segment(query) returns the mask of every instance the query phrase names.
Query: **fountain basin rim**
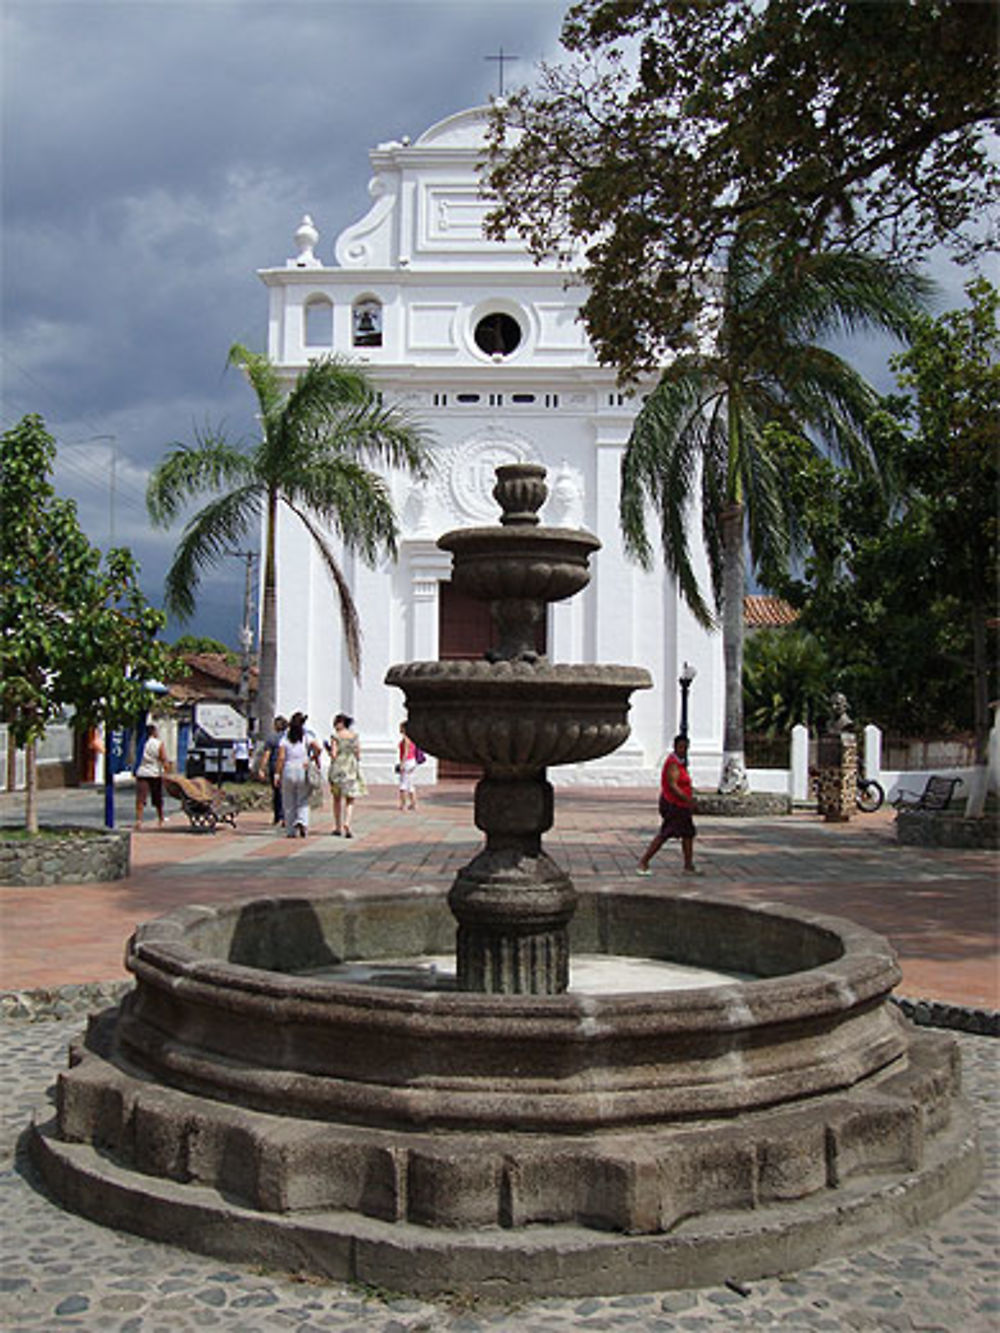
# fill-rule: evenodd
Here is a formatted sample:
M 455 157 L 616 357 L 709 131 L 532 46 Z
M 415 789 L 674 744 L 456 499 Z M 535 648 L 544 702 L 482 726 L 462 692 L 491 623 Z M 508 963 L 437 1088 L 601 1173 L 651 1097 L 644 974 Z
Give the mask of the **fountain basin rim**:
M 533 662 L 514 660 L 491 662 L 484 660 L 418 661 L 392 665 L 387 672 L 383 683 L 407 687 L 418 685 L 422 688 L 446 687 L 456 682 L 469 682 L 490 690 L 511 684 L 519 687 L 528 683 L 543 690 L 584 688 L 593 687 L 634 690 L 652 688 L 653 681 L 646 668 L 611 664 L 553 664 L 542 658 Z M 530 699 L 522 701 L 527 711 L 536 701 Z
M 494 549 L 499 559 L 509 559 L 521 547 L 540 557 L 551 556 L 558 545 L 572 547 L 582 553 L 595 553 L 603 547 L 600 539 L 583 529 L 513 524 L 464 528 L 450 530 L 437 539 L 436 545 L 443 550 L 467 554 L 481 547 L 485 555 L 488 549 Z
M 308 898 L 249 898 L 214 908 L 185 907 L 139 926 L 127 944 L 126 967 L 149 978 L 158 973 L 180 986 L 218 986 L 247 996 L 326 1005 L 334 1001 L 383 1013 L 388 1022 L 404 1014 L 452 1022 L 482 1023 L 494 1018 L 504 1026 L 515 1020 L 542 1031 L 552 1024 L 564 1033 L 568 1022 L 594 1029 L 603 1019 L 613 1023 L 629 1017 L 669 1029 L 698 1028 L 707 1017 L 724 1013 L 732 1030 L 771 1021 L 767 1015 L 793 997 L 798 1013 L 835 1013 L 891 991 L 901 976 L 893 950 L 881 936 L 843 918 L 791 909 L 781 904 L 741 904 L 698 893 L 684 893 L 683 901 L 710 907 L 717 903 L 749 916 L 801 925 L 841 953 L 807 968 L 711 986 L 660 992 L 625 992 L 599 996 L 571 992 L 561 995 L 486 995 L 474 992 L 407 992 L 395 987 L 311 977 L 228 961 L 197 950 L 188 941 L 192 930 L 226 916 L 271 909 L 278 912 L 314 902 L 336 902 L 374 910 L 383 904 L 425 900 L 429 907 L 445 901 L 438 890 L 417 890 L 361 899 L 347 891 Z M 615 898 L 645 898 L 639 891 Z

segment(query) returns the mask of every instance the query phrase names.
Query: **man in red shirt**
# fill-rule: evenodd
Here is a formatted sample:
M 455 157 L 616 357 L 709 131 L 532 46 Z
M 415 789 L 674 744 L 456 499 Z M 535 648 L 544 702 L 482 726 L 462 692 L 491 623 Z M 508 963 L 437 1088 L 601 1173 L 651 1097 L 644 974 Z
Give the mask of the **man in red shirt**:
M 641 876 L 650 875 L 649 862 L 667 840 L 675 837 L 680 839 L 684 861 L 684 870 L 694 873 L 693 847 L 696 831 L 692 816 L 694 803 L 692 781 L 687 767 L 688 739 L 684 734 L 674 737 L 673 747 L 664 764 L 661 774 L 661 789 L 659 803 L 661 826 L 638 862 L 637 873 Z

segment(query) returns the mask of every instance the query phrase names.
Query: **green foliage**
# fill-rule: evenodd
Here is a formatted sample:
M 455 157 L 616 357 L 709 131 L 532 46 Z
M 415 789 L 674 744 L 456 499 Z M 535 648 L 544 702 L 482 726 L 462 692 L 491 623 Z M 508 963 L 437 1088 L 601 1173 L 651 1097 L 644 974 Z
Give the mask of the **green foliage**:
M 878 402 L 874 391 L 846 362 L 814 341 L 838 329 L 868 327 L 899 334 L 920 311 L 928 286 L 915 275 L 864 253 L 802 254 L 790 261 L 783 251 L 740 232 L 730 249 L 709 336 L 705 329 L 702 350 L 683 352 L 668 365 L 637 417 L 622 461 L 620 515 L 626 549 L 646 565 L 653 552 L 646 531 L 646 510 L 651 507 L 658 520 L 665 565 L 677 578 L 681 593 L 700 623 L 710 626 L 713 616 L 699 588 L 686 534 L 689 511 L 699 485 L 703 543 L 708 556 L 716 607 L 721 609 L 726 682 L 724 763 L 738 766 L 743 746 L 742 664 L 744 631 L 742 611 L 747 553 L 756 567 L 783 568 L 800 526 L 795 492 L 787 486 L 772 445 L 776 429 L 798 441 L 807 454 L 817 452 L 805 433 L 846 461 L 869 488 L 879 490 L 878 464 L 866 423 Z
M 770 443 L 800 517 L 807 557 L 794 576 L 770 565 L 760 571 L 763 583 L 802 609 L 801 621 L 824 645 L 856 716 L 913 735 L 974 728 L 981 744 L 985 741 L 987 701 L 997 692 L 995 614 L 998 567 L 997 509 L 1000 448 L 1000 336 L 997 331 L 998 293 L 986 282 L 968 285 L 969 307 L 915 322 L 911 347 L 894 361 L 901 385 L 912 393 L 886 400 L 871 425 L 895 482 L 894 500 L 818 457 L 800 440 L 773 430 Z
M 745 506 L 750 554 L 755 564 L 781 565 L 796 528 L 795 509 L 768 448 L 769 430 L 778 424 L 801 435 L 808 430 L 817 442 L 871 481 L 878 471 L 866 425 L 878 402 L 874 392 L 846 361 L 816 343 L 818 339 L 846 329 L 875 329 L 901 336 L 920 312 L 930 285 L 913 273 L 866 253 L 802 254 L 790 263 L 781 251 L 740 234 L 730 249 L 708 349 L 682 353 L 667 366 L 636 419 L 622 466 L 621 518 L 627 549 L 646 566 L 652 557 L 644 520 L 647 501 L 659 518 L 665 562 L 679 580 L 684 597 L 702 623 L 711 624 L 711 614 L 697 587 L 685 533 L 686 512 L 699 476 L 703 531 L 718 606 L 722 587 L 721 513 L 726 506 Z
M 737 232 L 763 222 L 790 252 L 886 246 L 905 259 L 943 242 L 967 254 L 990 243 L 983 223 L 996 196 L 999 171 L 987 137 L 996 120 L 996 8 L 989 0 L 769 0 L 755 5 L 742 0 L 582 0 L 571 9 L 562 35 L 570 60 L 544 69 L 537 90 L 516 94 L 494 108 L 490 184 L 502 200 L 490 223 L 494 236 L 515 231 L 540 255 L 560 254 L 572 237 L 586 246 L 584 319 L 601 360 L 628 376 L 661 363 L 664 349 L 693 341 L 706 285 Z
M 194 499 L 216 494 L 186 522 L 166 580 L 167 607 L 181 619 L 191 616 L 202 574 L 264 525 L 264 546 L 259 715 L 273 716 L 276 654 L 276 585 L 275 526 L 280 505 L 305 525 L 338 593 L 345 645 L 354 674 L 360 671 L 360 631 L 356 608 L 328 537 L 332 533 L 345 548 L 370 563 L 395 555 L 398 530 L 389 487 L 380 469 L 399 468 L 416 477 L 426 477 L 429 467 L 425 432 L 399 408 L 383 405 L 375 388 L 362 369 L 331 356 L 311 362 L 287 392 L 269 359 L 234 343 L 228 361 L 243 370 L 257 398 L 261 437 L 252 444 L 234 444 L 213 429 L 197 434 L 194 445 L 175 444 L 150 477 L 146 503 L 153 522 L 168 527 Z
M 182 634 L 167 648 L 169 659 L 165 679 L 172 682 L 186 679 L 190 674 L 190 669 L 186 660 L 189 655 L 202 654 L 220 656 L 229 666 L 238 666 L 240 662 L 239 656 L 225 644 L 209 636 L 201 636 L 190 634 Z
M 184 634 L 179 636 L 170 647 L 171 654 L 176 657 L 182 657 L 187 654 L 206 654 L 223 656 L 230 665 L 238 665 L 239 661 L 238 655 L 222 642 L 211 637 L 188 634 Z
M 771 736 L 786 735 L 795 724 L 803 724 L 814 730 L 823 722 L 829 710 L 829 697 L 832 685 L 830 662 L 822 646 L 814 636 L 797 628 L 759 629 L 748 636 L 745 649 L 743 681 L 746 725 L 750 731 Z
M 166 619 L 146 602 L 138 586 L 136 564 L 127 549 L 111 549 L 104 562 L 80 529 L 74 504 L 57 497 L 50 480 L 55 458 L 55 444 L 38 415 L 29 415 L 3 434 L 0 444 L 0 587 L 0 710 L 18 747 L 33 746 L 68 706 L 81 726 L 105 722 L 115 726 L 131 720 L 149 701 L 144 681 L 163 672 L 167 656 L 156 638 Z

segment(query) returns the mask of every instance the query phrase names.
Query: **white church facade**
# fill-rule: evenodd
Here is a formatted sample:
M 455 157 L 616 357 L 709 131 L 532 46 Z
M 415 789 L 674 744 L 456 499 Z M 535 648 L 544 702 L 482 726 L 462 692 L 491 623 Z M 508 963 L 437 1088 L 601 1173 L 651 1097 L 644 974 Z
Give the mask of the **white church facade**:
M 296 234 L 297 256 L 259 274 L 269 291 L 268 356 L 290 382 L 311 358 L 332 352 L 361 362 L 387 401 L 400 404 L 432 434 L 434 477 L 421 486 L 400 475 L 390 479 L 401 530 L 397 561 L 373 570 L 348 553 L 341 560 L 359 610 L 363 635 L 362 679 L 354 681 L 342 648 L 335 593 L 303 527 L 283 514 L 278 533 L 278 620 L 277 703 L 281 711 L 305 710 L 316 733 L 327 735 L 334 712 L 348 712 L 361 734 L 367 780 L 391 782 L 404 699 L 382 682 L 387 668 L 397 662 L 481 655 L 490 644 L 487 609 L 463 601 L 450 587 L 450 556 L 437 548 L 436 539 L 450 528 L 496 523 L 499 511 L 491 495 L 495 465 L 518 460 L 538 461 L 548 468 L 549 497 L 541 519 L 548 525 L 587 528 L 601 539 L 588 588 L 569 601 L 550 606 L 543 648 L 553 662 L 614 662 L 647 667 L 655 688 L 633 697 L 631 739 L 616 753 L 596 763 L 552 770 L 552 782 L 615 785 L 655 784 L 663 754 L 679 724 L 679 675 L 686 662 L 697 670 L 689 705 L 693 773 L 697 784 L 715 784 L 722 751 L 723 669 L 720 636 L 699 628 L 662 567 L 646 573 L 624 556 L 618 525 L 619 466 L 639 401 L 620 392 L 613 371 L 599 366 L 577 314 L 584 294 L 568 262 L 537 265 L 519 242 L 487 240 L 481 228 L 489 207 L 479 180 L 488 110 L 477 107 L 434 125 L 413 142 L 386 142 L 372 152 L 371 210 L 336 239 L 333 262 L 324 261 L 316 227 L 306 218 Z M 438 776 L 434 761 L 420 772 L 425 783 Z

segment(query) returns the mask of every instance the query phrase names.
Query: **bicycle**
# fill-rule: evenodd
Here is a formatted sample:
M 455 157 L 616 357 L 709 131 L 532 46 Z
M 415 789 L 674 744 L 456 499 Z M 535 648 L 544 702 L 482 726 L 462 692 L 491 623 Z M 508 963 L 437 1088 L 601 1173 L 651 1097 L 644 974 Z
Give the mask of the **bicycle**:
M 874 813 L 883 805 L 885 798 L 884 788 L 875 779 L 867 779 L 859 773 L 856 779 L 856 805 L 858 810 L 863 813 Z M 811 768 L 810 773 L 812 791 L 819 797 L 819 771 Z
M 873 813 L 881 807 L 885 798 L 885 792 L 881 785 L 873 779 L 868 779 L 858 774 L 856 781 L 856 803 L 858 810 L 864 813 Z

